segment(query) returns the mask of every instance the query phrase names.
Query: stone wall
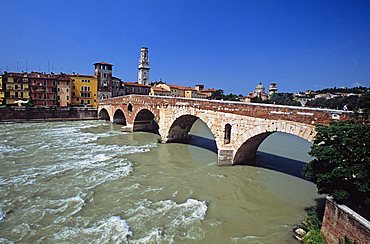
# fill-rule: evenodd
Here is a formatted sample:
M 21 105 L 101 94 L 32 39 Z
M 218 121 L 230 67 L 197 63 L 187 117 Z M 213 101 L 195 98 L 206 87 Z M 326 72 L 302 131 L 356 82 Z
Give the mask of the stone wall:
M 353 242 L 356 240 L 358 244 L 366 244 L 370 243 L 370 222 L 346 206 L 335 203 L 332 198 L 328 197 L 326 201 L 325 211 L 324 216 L 322 227 L 321 229 L 328 243 L 339 243 L 339 240 L 344 238 L 345 236 Z
M 0 108 L 0 122 L 11 122 L 34 121 L 56 121 L 79 120 L 86 120 L 97 119 L 97 109 L 85 108 Z

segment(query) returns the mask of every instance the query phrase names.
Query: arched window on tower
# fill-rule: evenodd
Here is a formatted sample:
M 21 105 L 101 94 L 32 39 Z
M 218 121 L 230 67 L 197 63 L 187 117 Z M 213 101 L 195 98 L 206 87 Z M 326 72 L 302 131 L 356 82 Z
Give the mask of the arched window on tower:
M 225 144 L 229 144 L 231 140 L 231 126 L 230 124 L 226 124 L 225 127 L 224 143 Z

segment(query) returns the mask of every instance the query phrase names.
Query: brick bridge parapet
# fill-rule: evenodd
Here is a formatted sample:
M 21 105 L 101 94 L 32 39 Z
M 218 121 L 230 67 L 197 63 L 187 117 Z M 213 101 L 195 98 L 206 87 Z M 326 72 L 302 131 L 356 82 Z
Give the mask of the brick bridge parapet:
M 349 111 L 312 108 L 277 105 L 211 100 L 137 95 L 129 95 L 100 101 L 98 111 L 99 117 L 113 122 L 120 123 L 135 131 L 149 131 L 159 134 L 164 142 L 178 142 L 187 143 L 190 139 L 189 131 L 196 120 L 201 119 L 209 128 L 213 134 L 218 148 L 218 165 L 250 164 L 254 162 L 258 147 L 267 136 L 278 131 L 295 135 L 312 142 L 316 134 L 315 127 L 318 123 L 326 125 L 334 121 L 347 120 Z

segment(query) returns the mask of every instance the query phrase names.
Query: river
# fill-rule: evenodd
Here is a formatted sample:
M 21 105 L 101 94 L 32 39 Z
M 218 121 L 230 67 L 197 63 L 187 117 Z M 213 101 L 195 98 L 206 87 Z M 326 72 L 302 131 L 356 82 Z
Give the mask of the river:
M 101 121 L 66 122 L 2 124 L 0 131 L 0 243 L 148 243 L 294 243 L 292 228 L 305 218 L 305 208 L 316 205 L 317 193 L 313 184 L 297 176 L 297 169 L 310 159 L 307 153 L 311 144 L 296 137 L 281 133 L 272 134 L 260 147 L 257 158 L 259 167 L 245 166 L 217 167 L 217 153 L 191 145 L 158 143 L 158 135 L 141 132 L 126 133 L 120 132 L 120 126 Z M 201 124 L 193 127 L 193 133 L 204 130 Z

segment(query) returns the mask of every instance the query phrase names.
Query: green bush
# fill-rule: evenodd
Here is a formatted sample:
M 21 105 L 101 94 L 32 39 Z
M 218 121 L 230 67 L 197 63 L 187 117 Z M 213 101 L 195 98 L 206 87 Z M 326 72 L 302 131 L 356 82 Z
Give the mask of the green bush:
M 326 242 L 324 235 L 321 233 L 320 229 L 312 229 L 304 236 L 303 241 L 306 244 L 325 244 Z

